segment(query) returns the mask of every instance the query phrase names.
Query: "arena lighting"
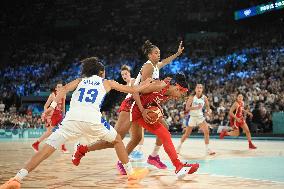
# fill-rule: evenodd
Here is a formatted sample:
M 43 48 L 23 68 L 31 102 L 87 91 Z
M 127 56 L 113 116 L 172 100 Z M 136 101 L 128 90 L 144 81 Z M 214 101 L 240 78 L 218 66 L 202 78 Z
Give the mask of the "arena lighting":
M 235 12 L 235 20 L 238 20 L 243 19 L 249 17 L 255 16 L 261 14 L 271 11 L 275 10 L 282 9 L 284 8 L 284 0 L 277 0 L 279 1 L 270 2 L 266 4 L 263 4 L 256 6 L 244 9 L 236 11 Z

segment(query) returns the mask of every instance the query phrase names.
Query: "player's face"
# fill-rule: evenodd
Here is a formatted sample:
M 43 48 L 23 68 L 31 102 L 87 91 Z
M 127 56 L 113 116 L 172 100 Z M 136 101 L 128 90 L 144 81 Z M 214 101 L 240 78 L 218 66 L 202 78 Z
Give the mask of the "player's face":
M 239 94 L 237 97 L 237 101 L 242 102 L 243 100 L 243 95 Z
M 64 85 L 60 84 L 57 84 L 55 88 L 56 92 L 57 91 Z
M 169 92 L 169 96 L 171 96 L 171 97 L 176 99 L 186 96 L 186 92 L 183 91 L 179 88 L 181 87 L 175 86 L 170 86 L 168 92 Z
M 129 81 L 131 77 L 130 72 L 126 70 L 122 70 L 121 73 L 121 75 L 123 79 L 125 82 Z
M 198 84 L 195 89 L 195 91 L 197 95 L 201 95 L 203 92 L 203 86 L 200 84 Z
M 105 70 L 101 73 L 101 77 L 104 78 L 105 78 Z
M 154 62 L 154 63 L 158 63 L 160 60 L 160 52 L 159 48 L 153 48 L 150 54 L 148 55 L 150 60 Z

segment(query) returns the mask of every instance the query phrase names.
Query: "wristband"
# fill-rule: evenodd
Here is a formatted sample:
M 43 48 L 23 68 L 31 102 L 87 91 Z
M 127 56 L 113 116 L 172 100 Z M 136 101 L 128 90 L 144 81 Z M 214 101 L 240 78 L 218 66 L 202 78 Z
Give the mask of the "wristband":
M 56 108 L 57 104 L 57 102 L 53 101 L 50 106 L 51 107 L 54 109 Z

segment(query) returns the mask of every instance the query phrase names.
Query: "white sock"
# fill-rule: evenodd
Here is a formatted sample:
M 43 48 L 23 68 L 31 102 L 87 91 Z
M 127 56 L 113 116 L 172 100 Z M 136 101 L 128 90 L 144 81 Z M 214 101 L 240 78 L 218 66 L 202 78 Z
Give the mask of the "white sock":
M 153 152 L 152 152 L 151 156 L 156 157 L 158 154 L 161 146 L 157 146 L 157 144 L 154 148 Z
M 181 142 L 178 147 L 179 148 L 181 148 L 183 144 L 183 142 Z
M 209 146 L 208 148 L 209 144 L 205 144 L 205 148 L 206 152 L 209 150 Z
M 142 152 L 143 144 L 141 145 L 139 144 L 137 148 L 138 151 L 141 152 Z
M 15 179 L 19 181 L 22 181 L 24 177 L 26 177 L 28 175 L 28 171 L 26 169 L 22 169 L 16 174 Z
M 131 162 L 127 162 L 129 163 L 123 164 L 123 165 L 127 173 L 127 175 L 130 175 L 134 172 Z

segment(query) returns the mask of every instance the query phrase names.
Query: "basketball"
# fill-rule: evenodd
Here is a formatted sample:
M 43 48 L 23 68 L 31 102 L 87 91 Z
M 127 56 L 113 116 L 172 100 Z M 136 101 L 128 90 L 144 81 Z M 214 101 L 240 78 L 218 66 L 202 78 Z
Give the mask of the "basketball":
M 163 115 L 161 111 L 158 107 L 154 106 L 149 106 L 147 109 L 151 110 L 151 112 L 148 112 L 148 114 L 151 118 L 151 124 L 153 124 L 157 122 Z

